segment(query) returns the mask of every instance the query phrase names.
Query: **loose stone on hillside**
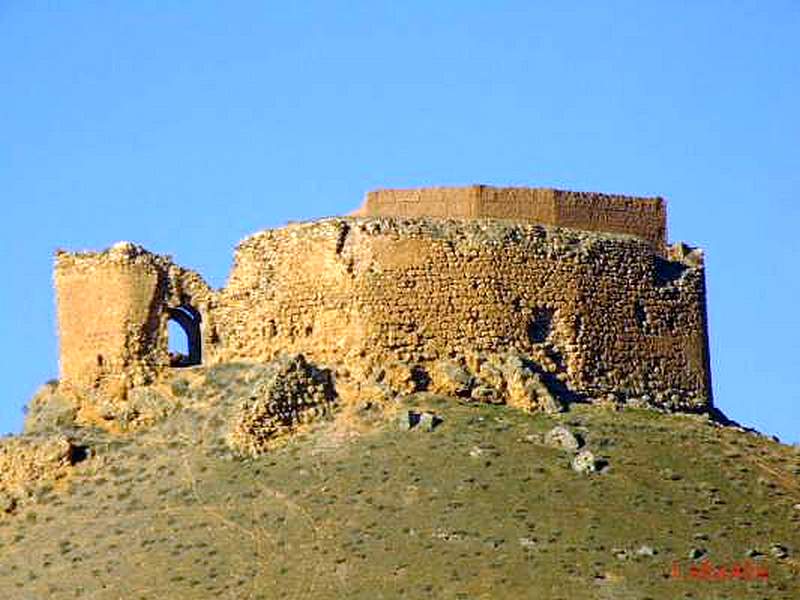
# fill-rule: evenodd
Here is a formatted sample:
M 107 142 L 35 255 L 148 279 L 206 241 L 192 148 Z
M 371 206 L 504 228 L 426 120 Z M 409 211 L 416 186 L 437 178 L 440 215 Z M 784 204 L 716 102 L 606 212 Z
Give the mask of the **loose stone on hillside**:
M 412 411 L 402 411 L 397 417 L 397 423 L 400 429 L 406 431 L 411 429 L 416 423 L 412 424 L 412 418 L 411 420 Z
M 469 452 L 469 455 L 474 458 L 478 458 L 486 456 L 497 456 L 499 453 L 495 447 L 491 445 L 481 444 L 472 447 Z
M 590 450 L 582 450 L 572 458 L 571 465 L 573 470 L 579 473 L 585 473 L 587 474 L 597 472 L 601 466 L 601 461 L 598 460 Z
M 779 559 L 783 559 L 789 557 L 789 551 L 787 547 L 781 544 L 777 543 L 773 543 L 770 547 L 770 552 L 775 558 Z
M 469 452 L 470 457 L 476 458 L 480 457 L 485 454 L 485 450 L 484 449 L 478 446 L 474 446 Z
M 444 420 L 441 416 L 429 411 L 403 411 L 399 417 L 399 423 L 402 429 L 407 431 L 412 430 L 419 430 L 429 432 L 434 431 Z
M 612 552 L 618 560 L 627 560 L 631 557 L 629 553 L 626 549 L 616 548 L 612 548 Z
M 521 547 L 527 550 L 531 550 L 536 548 L 536 542 L 534 539 L 527 537 L 519 538 L 519 543 Z
M 636 554 L 639 556 L 653 556 L 657 554 L 657 550 L 652 547 L 648 545 L 642 545 L 637 549 Z
M 443 419 L 434 413 L 426 411 L 419 415 L 418 423 L 417 427 L 425 431 L 432 431 L 442 423 Z
M 696 547 L 691 549 L 688 556 L 690 560 L 699 560 L 707 555 L 707 551 L 703 548 Z
M 544 441 L 546 445 L 570 451 L 577 451 L 583 444 L 579 436 L 574 435 L 571 430 L 564 426 L 558 425 L 545 434 Z

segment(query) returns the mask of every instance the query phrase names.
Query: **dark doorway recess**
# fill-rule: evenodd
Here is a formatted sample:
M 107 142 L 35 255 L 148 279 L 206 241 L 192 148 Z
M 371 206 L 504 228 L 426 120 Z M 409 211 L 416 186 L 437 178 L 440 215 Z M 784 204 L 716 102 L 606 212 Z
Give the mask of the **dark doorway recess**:
M 548 338 L 551 332 L 554 310 L 550 308 L 540 307 L 535 309 L 532 316 L 527 325 L 527 335 L 530 342 L 536 344 L 545 342 Z
M 170 365 L 174 367 L 186 367 L 201 364 L 202 358 L 201 329 L 201 317 L 199 312 L 193 307 L 189 305 L 182 305 L 178 307 L 168 309 L 169 318 L 180 327 L 185 335 L 185 347 L 178 347 L 172 335 L 170 341 Z

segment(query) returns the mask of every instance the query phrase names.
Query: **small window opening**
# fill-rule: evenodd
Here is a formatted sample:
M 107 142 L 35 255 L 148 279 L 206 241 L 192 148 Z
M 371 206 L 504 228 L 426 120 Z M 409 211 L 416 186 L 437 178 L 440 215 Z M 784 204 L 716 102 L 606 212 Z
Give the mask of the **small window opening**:
M 550 335 L 552 326 L 552 322 L 554 314 L 553 310 L 549 308 L 536 308 L 527 326 L 527 332 L 528 338 L 531 343 L 544 343 Z
M 201 321 L 200 312 L 188 305 L 182 305 L 175 308 L 169 308 L 168 335 L 168 346 L 170 358 L 170 365 L 176 367 L 185 367 L 201 364 L 202 357 L 201 332 L 200 325 Z
M 88 459 L 90 456 L 90 449 L 86 446 L 77 445 L 75 446 L 71 446 L 68 453 L 68 460 L 70 465 L 74 465 Z

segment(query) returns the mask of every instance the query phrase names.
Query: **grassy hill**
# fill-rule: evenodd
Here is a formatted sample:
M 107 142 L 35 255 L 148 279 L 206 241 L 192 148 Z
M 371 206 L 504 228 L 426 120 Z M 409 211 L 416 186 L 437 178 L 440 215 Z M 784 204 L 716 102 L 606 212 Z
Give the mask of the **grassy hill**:
M 22 500 L 6 502 L 0 520 L 0 597 L 12 599 L 377 598 L 540 598 L 547 599 L 800 598 L 800 451 L 740 428 L 720 426 L 703 417 L 581 405 L 559 414 L 529 414 L 503 406 L 478 404 L 422 393 L 408 395 L 387 405 L 367 404 L 310 426 L 258 457 L 240 458 L 220 441 L 227 409 L 246 388 L 247 367 L 232 365 L 200 370 L 159 390 L 168 409 L 148 426 L 120 434 L 70 426 L 29 435 L 34 441 L 66 435 L 73 447 L 65 474 L 32 482 Z M 577 473 L 570 464 L 574 453 L 545 443 L 546 433 L 558 424 L 568 427 L 598 459 L 599 472 Z M 432 429 L 426 421 L 409 429 L 408 412 L 433 411 L 441 421 Z

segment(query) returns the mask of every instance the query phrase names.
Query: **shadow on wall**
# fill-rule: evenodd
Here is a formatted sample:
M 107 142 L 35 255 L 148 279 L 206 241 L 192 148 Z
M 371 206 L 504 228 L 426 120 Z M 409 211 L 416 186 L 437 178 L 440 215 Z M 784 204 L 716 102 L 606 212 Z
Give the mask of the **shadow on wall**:
M 185 335 L 185 350 L 173 350 L 176 346 L 175 336 L 170 333 L 170 367 L 187 367 L 201 364 L 202 360 L 201 325 L 201 317 L 199 312 L 193 307 L 189 305 L 182 305 L 178 307 L 168 309 L 170 322 L 178 325 Z

